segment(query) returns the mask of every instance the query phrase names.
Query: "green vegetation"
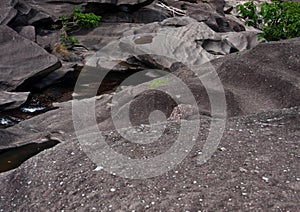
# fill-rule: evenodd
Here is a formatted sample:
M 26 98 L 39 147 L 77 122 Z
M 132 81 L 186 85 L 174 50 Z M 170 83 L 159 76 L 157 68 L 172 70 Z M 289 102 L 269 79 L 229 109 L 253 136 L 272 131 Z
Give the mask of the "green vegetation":
M 276 41 L 276 40 L 292 38 L 296 37 L 300 37 L 300 2 L 290 2 L 292 1 L 283 2 L 279 0 L 274 0 L 270 3 L 263 3 L 258 10 L 253 0 L 242 5 L 238 5 L 237 8 L 241 16 L 241 17 L 245 19 L 247 25 L 255 27 L 260 29 L 264 32 L 259 36 L 264 38 L 268 41 Z
M 262 21 L 259 18 L 259 14 L 257 13 L 257 9 L 255 4 L 254 4 L 253 0 L 251 1 L 246 3 L 242 5 L 237 5 L 237 8 L 243 19 L 244 17 L 246 25 L 252 26 L 254 27 L 258 27 L 258 24 Z
M 78 43 L 79 43 L 78 39 L 73 36 L 70 36 L 71 33 L 83 27 L 88 28 L 93 28 L 98 26 L 100 21 L 102 17 L 98 16 L 93 13 L 83 13 L 81 9 L 79 8 L 74 8 L 72 14 L 68 14 L 60 17 L 61 25 L 61 33 L 60 35 L 62 44 L 66 46 L 67 47 L 71 47 Z

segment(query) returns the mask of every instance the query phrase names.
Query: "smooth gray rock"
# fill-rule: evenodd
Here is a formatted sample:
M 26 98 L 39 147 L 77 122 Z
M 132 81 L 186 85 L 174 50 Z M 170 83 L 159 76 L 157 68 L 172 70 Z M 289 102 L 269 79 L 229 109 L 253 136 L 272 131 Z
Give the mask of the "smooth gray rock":
M 0 24 L 7 24 L 16 16 L 17 12 L 18 11 L 14 8 L 15 6 L 18 2 L 18 0 L 1 0 L 0 5 Z
M 111 64 L 102 62 L 100 56 L 104 56 L 104 62 L 114 62 L 119 65 L 118 70 L 127 71 L 126 67 L 159 68 L 172 73 L 161 77 L 155 70 L 152 76 L 160 77 L 137 86 L 124 86 L 115 93 L 89 98 L 54 104 L 58 109 L 50 111 L 27 120 L 7 129 L 0 129 L 0 171 L 16 161 L 21 163 L 28 158 L 23 158 L 31 149 L 24 151 L 23 147 L 36 143 L 39 148 L 44 146 L 46 142 L 61 142 L 56 146 L 32 157 L 17 168 L 0 174 L 0 210 L 7 211 L 136 211 L 186 211 L 253 210 L 266 211 L 270 210 L 297 211 L 299 199 L 296 193 L 299 189 L 298 166 L 300 112 L 298 107 L 300 100 L 300 42 L 299 38 L 256 45 L 256 32 L 235 33 L 234 25 L 227 25 L 221 11 L 211 16 L 204 12 L 198 16 L 192 8 L 197 4 L 191 4 L 189 10 L 195 15 L 196 19 L 188 17 L 167 19 L 160 23 L 143 24 L 104 24 L 87 35 L 78 37 L 88 48 L 98 51 L 92 58 L 82 72 L 83 76 L 89 76 L 91 81 L 83 81 L 83 94 L 74 91 L 73 97 L 89 96 L 93 84 L 97 85 L 99 76 Z M 75 133 L 100 131 L 105 137 L 105 141 L 114 151 L 133 159 L 150 159 L 167 151 L 174 143 L 181 128 L 179 119 L 190 120 L 200 126 L 198 136 L 194 139 L 195 145 L 184 160 L 173 169 L 159 176 L 147 179 L 125 179 L 117 175 L 127 170 L 123 166 L 113 175 L 105 171 L 103 167 L 93 163 L 86 153 L 103 155 L 105 151 L 101 147 L 95 145 L 97 136 L 91 137 L 84 144 L 79 142 Z M 0 26 L 0 44 L 6 51 L 0 52 L 0 90 L 13 90 L 29 78 L 35 82 L 53 70 L 58 63 L 56 58 L 46 53 L 43 49 L 4 26 Z M 200 165 L 198 159 L 203 153 L 202 148 L 212 123 L 210 101 L 206 89 L 198 78 L 205 79 L 219 77 L 225 90 L 226 106 L 228 117 L 226 129 L 218 149 L 207 163 Z M 149 127 L 165 128 L 165 133 L 155 142 L 145 145 L 136 144 L 120 135 L 111 116 L 115 114 L 123 127 L 122 132 L 138 134 Z M 59 14 L 64 11 L 65 0 L 58 2 L 43 0 L 35 3 L 42 5 L 45 11 L 57 9 L 50 14 Z M 148 126 L 153 110 L 159 110 L 165 112 L 156 123 Z M 190 97 L 172 77 L 179 77 L 192 93 Z M 156 48 L 161 55 L 152 55 L 142 49 L 142 45 Z M 191 96 L 195 96 L 200 115 L 194 114 L 194 107 L 190 104 Z M 120 38 L 120 45 L 103 50 L 103 46 Z M 77 0 L 69 3 L 67 12 L 75 5 L 80 5 L 84 1 Z M 162 164 L 152 164 L 146 167 L 148 172 L 156 172 L 155 166 Z M 72 106 L 77 101 L 83 105 L 76 112 Z M 219 95 L 213 84 L 209 89 L 210 94 Z M 188 67 L 192 64 L 198 65 L 195 74 Z M 129 107 L 130 123 L 123 117 Z M 95 106 L 93 112 L 86 109 L 94 102 Z M 166 91 L 176 91 L 176 96 L 169 96 Z M 43 80 L 55 79 L 55 72 Z M 212 28 L 221 31 L 230 31 L 230 33 L 216 33 Z M 210 0 L 219 3 L 219 11 L 224 1 Z M 212 67 L 216 70 L 218 76 L 211 74 Z M 80 120 L 73 118 L 82 114 L 84 118 Z M 187 135 L 192 134 L 189 128 L 184 129 Z M 112 99 L 117 96 L 123 97 L 116 102 Z M 228 54 L 236 50 L 243 51 L 237 54 Z M 122 161 L 116 157 L 113 161 L 117 164 Z M 75 132 L 74 123 L 81 128 Z M 141 78 L 152 72 L 150 68 Z M 182 6 L 187 2 L 175 2 Z M 173 158 L 179 157 L 174 151 Z M 150 132 L 146 140 L 152 138 Z M 216 8 L 210 4 L 212 11 Z M 120 106 L 116 111 L 111 109 Z M 175 58 L 167 58 L 175 54 Z M 89 69 L 94 70 L 90 75 Z
M 19 34 L 24 37 L 34 42 L 35 42 L 36 38 L 35 27 L 33 26 L 23 26 L 25 27 L 20 27 L 16 29 Z
M 49 52 L 51 52 L 53 49 L 56 43 L 59 43 L 60 39 L 59 32 L 56 31 L 40 30 L 36 36 L 36 43 L 40 46 L 45 49 Z
M 142 24 L 121 23 L 101 23 L 101 25 L 87 33 L 81 34 L 75 34 L 77 39 L 85 46 L 90 49 L 95 51 L 99 50 L 111 42 L 115 41 L 121 38 L 122 37 L 124 32 L 129 30 L 137 26 L 142 26 Z
M 178 60 L 191 61 L 191 54 L 195 60 L 191 62 L 199 65 L 227 54 L 248 49 L 253 47 L 258 44 L 257 38 L 255 32 L 244 32 L 241 34 L 237 32 L 219 33 L 215 32 L 203 22 L 199 22 L 193 18 L 187 17 L 175 17 L 166 19 L 159 23 L 151 23 L 143 25 L 122 24 L 122 28 L 116 28 L 120 25 L 103 25 L 92 31 L 86 36 L 79 36 L 79 38 L 88 48 L 96 50 L 107 51 L 106 56 L 108 60 L 119 61 L 128 61 L 128 58 L 134 56 L 144 64 L 153 67 L 161 69 L 168 69 L 174 61 L 168 56 L 175 56 Z M 148 52 L 143 53 L 142 51 L 138 52 L 139 46 L 148 45 L 147 42 L 149 42 L 150 47 L 160 55 L 152 54 Z M 169 40 L 170 44 L 162 47 L 160 43 Z M 96 55 L 92 60 L 98 60 Z M 120 42 L 115 40 L 120 38 Z
M 126 88 L 116 93 L 56 104 L 59 108 L 24 121 L 12 127 L 0 131 L 0 138 L 4 140 L 0 145 L 0 149 L 5 152 L 9 148 L 23 147 L 27 144 L 37 143 L 43 145 L 45 141 L 60 140 L 60 144 L 29 159 L 16 169 L 0 174 L 0 193 L 2 197 L 0 208 L 12 210 L 17 207 L 26 210 L 52 209 L 79 210 L 88 210 L 94 207 L 103 210 L 111 209 L 116 210 L 136 210 L 150 207 L 155 211 L 160 209 L 185 210 L 199 209 L 198 201 L 200 195 L 205 207 L 213 210 L 224 209 L 224 205 L 230 210 L 237 208 L 248 209 L 243 202 L 245 195 L 255 209 L 267 210 L 277 208 L 283 191 L 291 193 L 285 198 L 290 204 L 279 205 L 282 210 L 296 210 L 298 199 L 295 193 L 297 189 L 297 154 L 299 143 L 299 107 L 300 97 L 300 79 L 299 38 L 289 40 L 260 44 L 253 49 L 238 55 L 231 55 L 211 61 L 224 87 L 227 100 L 227 113 L 229 117 L 224 134 L 218 149 L 207 163 L 200 165 L 198 159 L 210 127 L 209 100 L 203 87 L 196 76 L 180 63 L 173 63 L 170 69 L 173 75 L 180 77 L 193 93 L 202 112 L 202 116 L 195 116 L 189 105 L 189 96 L 185 97 L 180 86 L 164 75 L 166 83 L 158 85 L 163 90 L 149 89 L 150 82 L 133 87 Z M 81 127 L 76 133 L 101 131 L 110 147 L 120 154 L 136 159 L 149 158 L 162 154 L 171 147 L 181 129 L 178 118 L 200 122 L 199 136 L 195 139 L 195 145 L 183 162 L 168 172 L 156 177 L 143 180 L 125 179 L 117 176 L 124 170 L 119 169 L 117 175 L 112 175 L 93 163 L 86 153 L 104 154 L 101 148 L 88 140 L 79 143 L 74 130 L 74 115 L 84 114 L 84 117 L 95 117 L 96 122 L 88 118 L 80 119 Z M 176 116 L 175 121 L 164 121 L 149 125 L 165 129 L 165 134 L 158 140 L 145 147 L 129 142 L 116 131 L 111 116 L 120 114 L 119 119 L 125 127 L 121 131 L 125 133 L 139 132 L 148 128 L 150 112 L 158 108 L 172 119 Z M 197 73 L 199 77 L 210 74 L 208 63 L 201 65 Z M 132 121 L 126 123 L 121 114 L 129 106 Z M 178 92 L 176 97 L 172 97 L 161 91 L 172 89 Z M 234 206 L 227 200 L 221 198 L 228 194 L 236 202 Z M 83 103 L 74 114 L 72 106 L 74 102 Z M 284 185 L 272 187 L 268 184 L 287 181 Z M 88 112 L 87 107 L 95 101 L 95 110 Z M 112 100 L 116 95 L 121 96 L 121 101 L 113 102 Z M 174 98 L 183 106 L 179 109 L 174 103 Z M 265 205 L 270 197 L 275 205 Z M 111 113 L 112 107 L 120 106 L 120 109 Z M 238 189 L 242 181 L 244 187 L 243 191 Z M 158 191 L 170 191 L 162 196 Z M 101 73 L 94 70 L 94 78 Z M 4 158 L 1 162 L 6 166 L 8 162 Z M 155 171 L 155 164 L 147 170 Z M 291 171 L 285 172 L 278 169 L 278 164 L 282 169 Z M 264 170 L 269 170 L 272 175 L 267 174 Z M 147 87 L 148 92 L 140 92 Z M 184 204 L 172 204 L 176 201 Z M 197 200 L 192 201 L 196 194 Z M 154 192 L 149 195 L 149 189 Z M 73 95 L 80 96 L 80 92 Z M 188 134 L 192 133 L 186 128 Z M 265 195 L 266 190 L 270 196 Z M 139 200 L 137 196 L 146 201 Z M 153 136 L 150 132 L 149 139 Z M 72 202 L 69 194 L 72 194 Z M 15 193 L 17 187 L 19 192 Z M 154 204 L 149 205 L 153 200 Z
M 60 67 L 61 64 L 55 56 L 49 54 L 43 49 L 36 44 L 29 40 L 21 36 L 16 32 L 8 27 L 1 24 L 0 29 L 1 36 L 0 39 L 0 44 L 5 50 L 0 53 L 0 64 L 2 65 L 0 68 L 0 90 L 10 91 L 15 89 L 22 84 L 29 87 L 32 82 L 37 80 L 45 76 Z
M 248 115 L 275 109 L 287 108 L 299 105 L 300 99 L 300 90 L 299 85 L 300 77 L 299 72 L 300 68 L 299 53 L 299 39 L 292 39 L 290 40 L 260 44 L 255 48 L 238 55 L 230 55 L 210 62 L 216 70 L 225 90 L 225 94 L 227 98 L 227 111 L 228 117 Z M 72 123 L 72 100 L 71 102 L 59 103 L 55 104 L 59 109 L 45 113 L 22 122 L 8 129 L 13 132 L 48 132 L 62 130 L 73 135 L 74 131 Z M 152 109 L 160 103 L 167 108 L 167 114 L 173 111 L 169 109 L 168 102 L 173 102 L 159 92 L 156 94 L 155 90 L 149 88 L 151 81 L 143 84 L 122 89 L 116 93 L 121 97 L 118 102 L 114 103 L 114 107 L 120 106 L 120 111 L 127 105 L 133 104 L 132 110 L 141 115 L 147 105 Z M 205 89 L 197 77 L 185 66 L 179 63 L 173 63 L 170 69 L 171 73 L 182 80 L 189 88 L 195 97 L 199 107 L 203 112 L 210 111 L 210 102 L 206 93 Z M 98 126 L 100 130 L 110 130 L 114 129 L 110 113 L 112 97 L 116 94 L 106 94 L 101 96 L 95 97 L 96 113 L 96 118 L 98 122 Z M 189 96 L 185 96 L 184 90 L 179 89 L 177 82 L 167 76 L 158 79 L 167 79 L 166 84 L 160 84 L 162 90 L 168 89 L 176 91 L 178 96 L 175 98 L 179 104 L 189 104 Z M 209 74 L 207 64 L 203 64 L 197 71 L 197 75 L 201 77 Z M 90 75 L 90 80 L 95 79 L 101 74 L 97 69 L 92 69 Z M 139 123 L 147 121 L 144 116 L 135 116 L 134 122 Z M 88 105 L 93 99 L 89 99 L 79 100 Z M 89 71 L 87 66 L 82 73 L 88 75 Z M 152 102 L 150 96 L 157 97 L 157 101 Z M 73 97 L 80 96 L 80 93 L 74 92 Z M 86 83 L 94 83 L 94 81 L 83 81 Z M 145 93 L 140 92 L 145 89 L 149 91 Z M 137 107 L 140 105 L 144 105 L 144 107 Z
M 239 51 L 243 51 L 246 50 L 251 49 L 258 45 L 261 41 L 259 41 L 258 36 L 258 32 L 248 31 L 244 31 L 242 32 L 232 32 L 224 33 L 224 35 L 222 35 L 222 39 L 227 41 Z
M 16 108 L 23 104 L 27 99 L 29 94 L 29 92 L 12 92 L 0 91 L 0 111 L 3 111 Z
M 241 24 L 233 20 L 229 19 L 226 18 L 223 12 L 223 6 L 224 8 L 223 0 L 219 0 L 204 2 L 192 3 L 181 1 L 177 1 L 169 0 L 167 1 L 166 1 L 168 5 L 186 11 L 186 15 L 200 22 L 204 22 L 212 29 L 217 32 L 244 31 L 245 29 L 244 24 Z
M 10 23 L 10 26 L 15 27 L 31 25 L 38 26 L 44 25 L 49 25 L 49 28 L 53 23 L 54 25 L 55 17 L 51 15 L 51 13 L 44 12 L 44 11 L 39 9 L 34 6 L 36 4 L 30 4 L 26 1 L 24 1 L 20 0 L 18 4 L 14 7 L 18 12 L 18 13 L 14 20 Z

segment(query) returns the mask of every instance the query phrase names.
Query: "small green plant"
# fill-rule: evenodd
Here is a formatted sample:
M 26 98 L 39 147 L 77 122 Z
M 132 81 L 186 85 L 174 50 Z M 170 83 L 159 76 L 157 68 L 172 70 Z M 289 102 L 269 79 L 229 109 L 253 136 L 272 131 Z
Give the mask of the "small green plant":
M 244 20 L 245 18 L 245 23 L 250 26 L 257 27 L 261 22 L 260 18 L 259 20 L 259 14 L 258 16 L 256 5 L 255 5 L 253 0 L 250 0 L 252 1 L 246 3 L 242 5 L 237 5 L 237 8 L 241 15 Z
M 60 35 L 60 38 L 63 45 L 67 47 L 73 47 L 74 45 L 79 43 L 79 41 L 76 37 L 72 36 L 67 35 L 69 34 L 64 33 Z
M 72 13 L 60 17 L 61 25 L 61 31 L 60 36 L 62 44 L 63 44 L 67 47 L 71 47 L 78 43 L 79 43 L 78 39 L 73 36 L 70 36 L 70 34 L 79 29 L 83 27 L 88 28 L 93 28 L 98 26 L 100 21 L 102 17 L 98 16 L 93 13 L 83 13 L 81 9 L 79 8 L 74 8 Z
M 237 8 L 242 17 L 246 20 L 246 24 L 252 26 L 262 29 L 263 32 L 260 36 L 260 38 L 264 37 L 266 40 L 271 41 L 296 37 L 300 37 L 300 2 L 293 2 L 289 1 L 283 2 L 279 0 L 274 0 L 270 3 L 263 3 L 258 10 L 252 1 L 248 2 L 243 5 L 238 5 Z
M 100 21 L 102 17 L 100 16 L 98 16 L 93 13 L 83 13 L 81 9 L 79 8 L 74 8 L 71 14 L 64 15 L 60 17 L 60 19 L 62 23 L 63 28 L 67 30 L 71 30 L 72 28 L 81 27 L 91 28 L 96 27 L 98 26 Z
M 154 87 L 156 88 L 160 85 L 166 85 L 167 84 L 167 80 L 152 80 L 154 81 L 150 82 L 149 87 L 150 89 Z

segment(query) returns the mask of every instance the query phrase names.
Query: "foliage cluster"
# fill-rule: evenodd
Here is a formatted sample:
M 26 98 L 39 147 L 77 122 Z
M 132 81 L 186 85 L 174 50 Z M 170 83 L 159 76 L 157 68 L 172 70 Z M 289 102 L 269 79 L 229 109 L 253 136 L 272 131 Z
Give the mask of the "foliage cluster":
M 62 24 L 60 38 L 61 36 L 61 42 L 67 47 L 71 47 L 75 45 L 77 43 L 79 43 L 78 39 L 73 36 L 69 35 L 76 30 L 80 29 L 82 27 L 89 28 L 93 28 L 98 26 L 100 21 L 102 17 L 98 16 L 93 13 L 83 13 L 83 11 L 79 8 L 74 8 L 71 14 L 68 14 L 60 17 L 61 24 L 61 26 Z
M 284 2 L 279 0 L 274 0 L 270 3 L 263 3 L 258 9 L 252 0 L 242 5 L 238 5 L 237 8 L 243 19 L 245 19 L 247 25 L 262 29 L 263 33 L 259 36 L 264 38 L 269 41 L 292 38 L 296 37 L 300 37 L 300 3 L 288 1 Z

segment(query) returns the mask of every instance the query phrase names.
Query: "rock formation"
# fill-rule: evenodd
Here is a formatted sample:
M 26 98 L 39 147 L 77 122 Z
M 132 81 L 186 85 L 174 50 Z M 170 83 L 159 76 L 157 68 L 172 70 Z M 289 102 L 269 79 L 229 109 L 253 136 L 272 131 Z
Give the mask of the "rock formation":
M 235 16 L 224 13 L 225 0 L 199 1 L 148 1 L 140 8 L 140 1 L 112 1 L 104 0 L 98 1 L 78 0 L 74 1 L 32 0 L 2 0 L 0 4 L 0 44 L 3 50 L 0 54 L 0 117 L 0 159 L 0 211 L 171 211 L 262 210 L 298 211 L 299 207 L 299 161 L 300 113 L 299 109 L 300 95 L 300 38 L 272 42 L 258 41 L 257 36 L 260 31 L 247 27 Z M 51 26 L 59 22 L 59 16 L 71 12 L 76 6 L 88 12 L 94 12 L 103 17 L 99 27 L 92 29 L 81 29 L 73 34 L 81 43 L 70 50 L 70 59 L 55 54 L 55 46 L 59 41 L 59 31 Z M 214 143 L 218 138 L 214 130 L 222 132 L 219 142 Z M 124 10 L 123 6 L 134 7 L 133 11 Z M 167 171 L 155 175 L 163 166 Z M 160 159 L 166 152 L 168 156 L 165 161 Z M 150 164 L 146 161 L 156 160 L 161 162 Z M 137 165 L 128 166 L 126 159 Z M 206 149 L 213 150 L 208 158 Z M 218 123 L 223 123 L 221 127 L 213 128 Z M 106 143 L 100 141 L 97 132 Z M 105 155 L 113 149 L 114 154 Z M 174 8 L 183 13 L 176 14 Z M 212 143 L 207 142 L 212 135 Z M 124 178 L 129 173 L 133 175 Z

